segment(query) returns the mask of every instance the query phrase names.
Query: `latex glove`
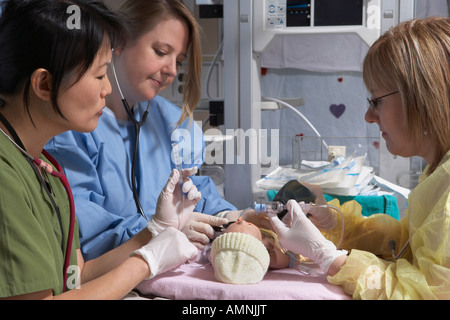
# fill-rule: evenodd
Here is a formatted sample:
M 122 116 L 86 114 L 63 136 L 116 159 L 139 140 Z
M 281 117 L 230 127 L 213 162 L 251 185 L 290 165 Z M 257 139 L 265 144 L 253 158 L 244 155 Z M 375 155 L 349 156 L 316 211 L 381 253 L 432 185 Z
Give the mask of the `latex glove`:
M 197 171 L 197 167 L 181 170 L 183 181 L 182 189 L 179 182 L 180 178 L 180 172 L 174 168 L 165 186 L 159 196 L 156 207 L 156 212 L 151 218 L 147 225 L 148 230 L 155 236 L 157 235 L 166 228 L 171 226 L 179 230 L 183 229 L 188 217 L 188 213 L 193 212 L 195 206 L 201 198 L 201 194 L 192 182 L 188 177 L 195 174 Z
M 343 250 L 337 250 L 335 245 L 331 241 L 327 240 L 306 216 L 298 204 L 295 200 L 289 200 L 287 204 L 288 213 L 285 216 L 282 221 L 274 214 L 269 216 L 270 220 L 283 248 L 288 250 L 296 254 L 300 254 L 314 261 L 320 268 L 323 273 L 327 273 L 330 266 L 337 257 L 348 253 Z
M 303 212 L 309 214 L 308 217 L 313 223 L 316 227 L 322 230 L 331 230 L 337 226 L 337 222 L 340 215 L 338 211 L 329 208 L 325 208 L 315 207 L 300 201 L 300 206 Z M 302 184 L 309 189 L 316 195 L 315 205 L 326 205 L 327 202 L 324 196 L 322 188 L 318 185 L 304 183 Z
M 329 207 L 324 207 L 312 206 L 311 204 L 307 204 L 303 202 L 298 202 L 302 210 L 309 218 L 314 225 L 318 228 L 322 230 L 331 230 L 337 226 L 337 219 L 338 211 Z
M 210 239 L 214 238 L 214 231 L 212 227 L 213 226 L 219 227 L 229 222 L 227 219 L 201 213 L 196 212 L 188 213 L 188 218 L 182 231 L 187 237 L 197 248 L 201 250 L 210 243 Z
M 136 255 L 140 255 L 145 259 L 149 266 L 150 270 L 150 279 L 160 274 L 179 266 L 187 261 L 192 261 L 196 259 L 198 254 L 198 250 L 194 245 L 190 243 L 186 236 L 182 232 L 171 227 L 164 230 L 157 236 L 152 239 L 148 244 L 133 252 L 131 256 Z

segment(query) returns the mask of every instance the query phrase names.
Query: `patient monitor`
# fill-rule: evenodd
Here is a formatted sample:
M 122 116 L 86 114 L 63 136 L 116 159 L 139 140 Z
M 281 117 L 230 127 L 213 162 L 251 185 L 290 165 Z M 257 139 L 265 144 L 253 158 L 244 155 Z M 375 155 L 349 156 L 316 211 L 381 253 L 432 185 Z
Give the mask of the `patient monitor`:
M 380 33 L 380 12 L 379 1 L 349 0 L 263 0 L 265 1 L 254 1 L 254 50 L 258 52 L 262 52 L 267 44 L 275 35 L 282 34 L 325 33 L 357 33 L 368 45 L 378 38 Z M 256 14 L 256 12 L 262 13 L 264 14 Z
M 324 34 L 341 33 L 356 33 L 369 46 L 388 28 L 409 17 L 414 10 L 414 1 L 378 0 L 265 0 L 261 1 L 254 1 L 253 39 L 254 51 L 261 53 L 274 36 L 281 34 L 305 34 L 320 33 Z

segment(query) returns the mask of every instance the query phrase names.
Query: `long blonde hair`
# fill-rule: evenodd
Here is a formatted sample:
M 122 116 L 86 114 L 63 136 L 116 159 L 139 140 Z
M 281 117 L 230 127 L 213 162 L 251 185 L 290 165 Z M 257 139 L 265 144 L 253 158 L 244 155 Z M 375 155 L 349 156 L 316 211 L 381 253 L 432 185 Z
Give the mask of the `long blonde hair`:
M 160 22 L 169 18 L 175 18 L 185 22 L 189 29 L 190 41 L 188 52 L 187 64 L 183 81 L 183 99 L 181 108 L 182 112 L 178 125 L 188 117 L 192 118 L 193 112 L 199 101 L 201 96 L 201 78 L 202 58 L 201 35 L 201 28 L 189 9 L 181 0 L 126 0 L 118 10 L 117 13 L 124 21 L 127 34 L 127 41 L 135 40 L 155 27 Z
M 412 139 L 420 143 L 425 134 L 435 140 L 437 146 L 434 157 L 434 161 L 430 165 L 429 173 L 433 172 L 450 148 L 450 18 L 433 17 L 424 19 L 416 19 L 402 23 L 392 28 L 379 38 L 370 49 L 364 61 L 363 74 L 364 81 L 368 89 L 376 87 L 388 90 L 399 90 L 402 98 L 404 112 L 407 119 L 408 131 Z

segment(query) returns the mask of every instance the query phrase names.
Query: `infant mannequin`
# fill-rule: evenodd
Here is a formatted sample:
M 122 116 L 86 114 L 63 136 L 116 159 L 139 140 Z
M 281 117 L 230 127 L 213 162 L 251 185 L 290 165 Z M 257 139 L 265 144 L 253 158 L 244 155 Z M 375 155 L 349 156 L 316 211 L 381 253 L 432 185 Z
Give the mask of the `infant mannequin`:
M 236 232 L 240 232 L 248 234 L 253 236 L 259 240 L 260 241 L 262 241 L 262 235 L 259 228 L 254 224 L 246 221 L 241 218 L 239 218 L 236 222 L 231 224 L 225 229 L 224 233 Z
M 282 249 L 275 232 L 261 228 L 240 218 L 236 222 L 229 225 L 223 232 L 223 234 L 214 239 L 210 248 L 205 249 L 204 253 L 213 266 L 215 278 L 221 282 L 235 284 L 252 284 L 257 283 L 262 280 L 269 267 L 273 269 L 294 268 L 303 273 L 309 273 L 314 268 L 308 260 L 301 256 L 291 254 Z
M 262 236 L 258 227 L 244 220 L 240 219 L 226 228 L 222 235 L 214 239 L 211 248 L 210 261 L 213 266 L 216 279 L 221 282 L 236 284 L 252 284 L 257 283 L 262 280 L 269 266 L 270 257 L 268 252 L 262 241 Z
M 304 274 L 307 274 L 311 276 L 319 276 L 320 274 L 316 265 L 307 258 L 300 255 L 293 254 L 284 250 L 278 240 L 278 237 L 274 231 L 258 227 L 252 223 L 239 218 L 238 221 L 230 225 L 225 229 L 224 233 L 237 232 L 245 233 L 251 235 L 262 242 L 266 249 L 269 255 L 269 268 L 274 269 L 292 268 Z

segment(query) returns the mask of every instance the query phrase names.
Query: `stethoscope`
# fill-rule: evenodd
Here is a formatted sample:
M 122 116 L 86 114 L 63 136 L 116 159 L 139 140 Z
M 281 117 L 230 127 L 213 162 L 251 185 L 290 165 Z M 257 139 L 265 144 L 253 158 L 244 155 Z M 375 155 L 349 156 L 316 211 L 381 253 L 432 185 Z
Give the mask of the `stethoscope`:
M 37 157 L 34 157 L 27 152 L 21 140 L 12 126 L 2 114 L 0 114 L 0 120 L 5 126 L 12 136 L 12 138 L 0 128 L 0 130 L 22 153 L 30 164 L 38 177 L 46 192 L 58 216 L 62 235 L 63 235 L 60 211 L 40 174 L 37 170 L 33 163 L 37 165 L 40 168 L 45 170 L 49 174 L 59 179 L 65 188 L 68 198 L 70 206 L 70 216 L 69 229 L 64 259 L 63 276 L 63 293 L 66 290 L 67 272 L 70 262 L 75 222 L 75 208 L 73 195 L 68 181 L 63 172 L 62 168 L 58 163 L 46 150 L 42 150 L 42 154 L 50 161 L 57 171 L 54 170 L 53 167 L 44 161 Z M 62 244 L 62 250 L 64 256 L 64 249 Z
M 121 100 L 129 118 L 134 124 L 135 140 L 131 172 L 131 182 L 134 200 L 139 213 L 143 217 L 148 220 L 142 208 L 139 198 L 136 185 L 136 173 L 135 175 L 137 157 L 139 145 L 139 135 L 142 125 L 146 122 L 149 111 L 150 105 L 150 100 L 146 110 L 143 115 L 141 120 L 139 121 L 135 118 L 134 114 L 122 92 L 121 87 L 119 83 L 115 68 L 114 61 L 114 48 L 113 50 L 113 57 L 111 61 L 111 67 Z

